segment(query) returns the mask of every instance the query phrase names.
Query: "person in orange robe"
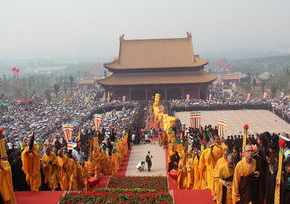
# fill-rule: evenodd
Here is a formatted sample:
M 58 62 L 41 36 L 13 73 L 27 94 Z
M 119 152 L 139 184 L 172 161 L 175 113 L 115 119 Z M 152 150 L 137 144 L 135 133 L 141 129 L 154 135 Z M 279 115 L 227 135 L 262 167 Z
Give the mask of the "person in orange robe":
M 218 194 L 219 196 L 222 190 L 222 185 L 219 180 L 219 173 L 220 169 L 223 165 L 227 163 L 227 158 L 230 153 L 227 149 L 226 147 L 222 147 L 224 148 L 224 152 L 223 156 L 219 159 L 218 160 L 216 164 L 214 170 L 213 187 L 213 191 L 214 201 L 216 198 Z
M 39 189 L 41 184 L 41 180 L 40 165 L 41 167 L 40 156 L 38 150 L 34 144 L 34 134 L 32 134 L 30 141 L 28 146 L 26 146 L 21 155 L 22 163 L 23 164 L 22 168 L 26 176 L 26 181 L 27 183 L 30 187 L 31 191 L 35 191 L 35 192 L 39 191 Z
M 215 136 L 215 142 L 209 147 L 202 151 L 199 164 L 199 168 L 201 179 L 201 189 L 207 189 L 211 190 L 212 194 L 214 192 L 213 190 L 214 170 L 217 162 L 220 157 L 222 157 L 224 151 L 221 145 L 220 140 L 218 136 Z
M 13 189 L 12 175 L 11 168 L 10 163 L 9 165 L 6 149 L 6 143 L 4 137 L 4 133 L 3 135 L 4 129 L 2 128 L 0 128 L 0 194 L 4 203 L 5 204 L 14 204 L 17 202 L 16 201 Z
M 57 169 L 58 174 L 57 176 L 60 186 L 61 190 L 64 191 L 68 190 L 69 184 L 69 177 L 68 177 L 66 172 L 67 168 L 67 160 L 68 158 L 64 155 L 62 150 L 59 150 L 58 153 L 57 157 L 57 161 L 58 171 Z
M 177 177 L 177 181 L 178 189 L 184 189 L 186 186 L 186 178 L 187 174 L 186 169 L 186 158 L 185 156 L 179 161 L 178 168 Z
M 194 184 L 193 189 L 200 189 L 201 179 L 200 181 L 199 166 L 199 152 L 195 151 L 194 162 L 193 160 L 194 176 Z
M 55 190 L 58 188 L 58 184 L 57 175 L 58 177 L 57 159 L 56 155 L 52 152 L 50 147 L 47 147 L 46 152 L 43 156 L 41 161 L 42 163 L 43 170 L 45 179 L 45 184 L 48 184 L 49 188 L 54 191 Z
M 89 186 L 87 185 L 91 183 L 92 183 L 98 179 L 98 174 L 96 166 L 90 159 L 84 162 L 84 175 L 86 178 L 84 182 L 85 188 L 84 190 L 87 191 Z
M 73 158 L 71 154 L 71 152 L 69 152 L 67 161 L 66 172 L 67 176 L 69 180 L 69 184 L 68 188 L 70 191 L 74 190 L 78 190 L 77 179 L 76 180 L 77 172 L 77 164 L 75 160 Z
M 189 153 L 188 155 L 186 163 L 187 179 L 186 177 L 187 183 L 186 188 L 188 189 L 192 189 L 194 185 L 194 156 L 195 156 L 193 151 L 190 155 Z

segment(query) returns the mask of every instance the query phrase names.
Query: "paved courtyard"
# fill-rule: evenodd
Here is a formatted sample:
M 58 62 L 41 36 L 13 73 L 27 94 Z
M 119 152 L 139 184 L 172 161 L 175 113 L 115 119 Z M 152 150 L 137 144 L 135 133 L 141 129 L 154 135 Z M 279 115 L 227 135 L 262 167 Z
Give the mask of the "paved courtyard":
M 166 176 L 166 168 L 165 153 L 164 149 L 157 144 L 142 144 L 138 145 L 133 145 L 132 148 L 126 173 L 126 176 Z M 153 156 L 152 161 L 152 167 L 150 172 L 147 171 L 147 164 L 146 167 L 146 171 L 142 172 L 139 172 L 136 167 L 139 161 L 144 161 L 148 151 L 150 151 L 151 155 Z
M 205 125 L 209 124 L 216 125 L 219 120 L 223 120 L 227 123 L 227 127 L 225 133 L 226 135 L 237 134 L 242 134 L 242 128 L 245 123 L 249 124 L 250 128 L 250 133 L 260 133 L 266 131 L 279 133 L 280 132 L 286 132 L 290 133 L 290 125 L 286 122 L 271 112 L 264 110 L 226 110 L 222 111 L 200 111 L 201 115 L 201 125 Z M 190 112 L 176 112 L 176 117 L 180 119 L 182 124 L 186 124 L 188 127 L 190 122 L 189 123 Z

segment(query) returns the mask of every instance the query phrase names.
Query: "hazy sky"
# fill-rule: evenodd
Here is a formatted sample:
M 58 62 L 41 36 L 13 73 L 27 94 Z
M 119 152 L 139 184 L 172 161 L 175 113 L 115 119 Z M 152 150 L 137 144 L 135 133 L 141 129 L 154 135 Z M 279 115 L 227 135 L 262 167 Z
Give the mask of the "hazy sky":
M 23 58 L 30 57 L 65 57 L 74 58 L 109 59 L 118 54 L 118 42 L 120 34 L 125 34 L 125 38 L 174 37 L 183 37 L 187 31 L 192 33 L 194 50 L 205 57 L 234 57 L 252 55 L 257 55 L 274 52 L 290 52 L 290 0 L 284 0 L 162 0 L 0 0 L 0 58 L 11 57 Z

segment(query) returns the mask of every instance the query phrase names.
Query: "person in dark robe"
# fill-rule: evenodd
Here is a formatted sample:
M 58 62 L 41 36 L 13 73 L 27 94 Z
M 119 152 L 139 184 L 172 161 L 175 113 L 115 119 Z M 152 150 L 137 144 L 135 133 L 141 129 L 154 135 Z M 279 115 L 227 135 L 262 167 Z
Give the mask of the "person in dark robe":
M 285 166 L 283 174 L 280 192 L 281 192 L 280 201 L 281 204 L 289 204 L 290 202 L 290 159 L 289 157 L 286 161 L 284 166 Z
M 113 152 L 113 145 L 110 139 L 108 139 L 106 145 L 106 146 L 108 150 L 108 155 L 111 156 Z
M 153 156 L 149 153 L 151 152 L 149 150 L 145 158 L 145 160 L 147 164 L 148 171 L 150 172 L 151 170 L 152 164 L 152 160 Z
M 98 130 L 96 133 L 97 141 L 98 139 L 98 143 L 100 146 L 104 138 L 103 137 L 102 133 Z
M 180 157 L 177 151 L 175 151 L 174 154 L 173 153 L 170 157 L 170 160 L 168 166 L 168 172 L 169 172 L 173 169 L 177 170 L 179 161 L 180 159 Z
M 274 199 L 276 182 L 276 178 L 278 167 L 278 157 L 277 152 L 276 152 L 274 147 L 270 147 L 268 152 L 267 155 L 268 169 L 267 167 L 265 178 L 266 178 L 265 193 L 265 198 L 266 204 L 272 204 L 274 203 Z
M 241 159 L 240 152 L 239 153 L 239 148 L 235 146 L 234 145 L 232 152 L 233 160 L 235 167 L 237 164 Z
M 259 176 L 260 172 L 256 170 L 256 161 L 253 157 L 253 148 L 249 145 L 248 144 L 245 148 L 244 154 L 244 158 L 240 161 L 238 163 L 236 167 L 235 166 L 232 188 L 232 198 L 233 204 L 249 204 L 250 202 L 253 204 L 262 204 L 257 202 L 257 200 L 258 187 L 257 180 L 259 180 Z
M 256 168 L 259 173 L 259 179 L 255 180 L 257 185 L 258 185 L 257 194 L 257 198 L 256 202 L 260 203 L 264 203 L 265 202 L 265 198 L 266 178 L 266 173 L 268 170 L 268 163 L 266 159 L 266 153 L 268 149 L 268 146 L 267 137 L 271 137 L 272 136 L 268 133 L 266 132 L 259 135 L 257 141 L 257 152 L 254 156 L 254 158 L 256 161 Z
M 11 165 L 12 175 L 14 190 L 17 191 L 29 191 L 29 187 L 27 184 L 25 179 L 26 179 L 24 172 L 22 170 L 22 166 L 21 155 L 20 150 L 16 149 L 15 148 L 13 152 L 11 152 L 11 160 L 9 161 Z
M 113 142 L 115 142 L 116 138 L 116 133 L 114 128 L 112 128 L 110 132 L 110 140 Z

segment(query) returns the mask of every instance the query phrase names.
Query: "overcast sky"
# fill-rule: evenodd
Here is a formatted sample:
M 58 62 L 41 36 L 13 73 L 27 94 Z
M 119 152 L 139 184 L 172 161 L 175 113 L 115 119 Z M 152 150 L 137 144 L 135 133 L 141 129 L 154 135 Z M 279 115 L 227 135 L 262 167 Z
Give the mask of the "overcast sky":
M 240 57 L 269 53 L 290 52 L 290 0 L 243 0 L 239 1 L 233 0 L 0 0 L 0 58 L 58 57 L 101 59 L 109 59 L 118 54 L 118 42 L 120 34 L 125 34 L 125 38 L 178 37 L 183 37 L 187 31 L 192 33 L 194 49 L 200 54 L 207 58 L 214 57 Z

